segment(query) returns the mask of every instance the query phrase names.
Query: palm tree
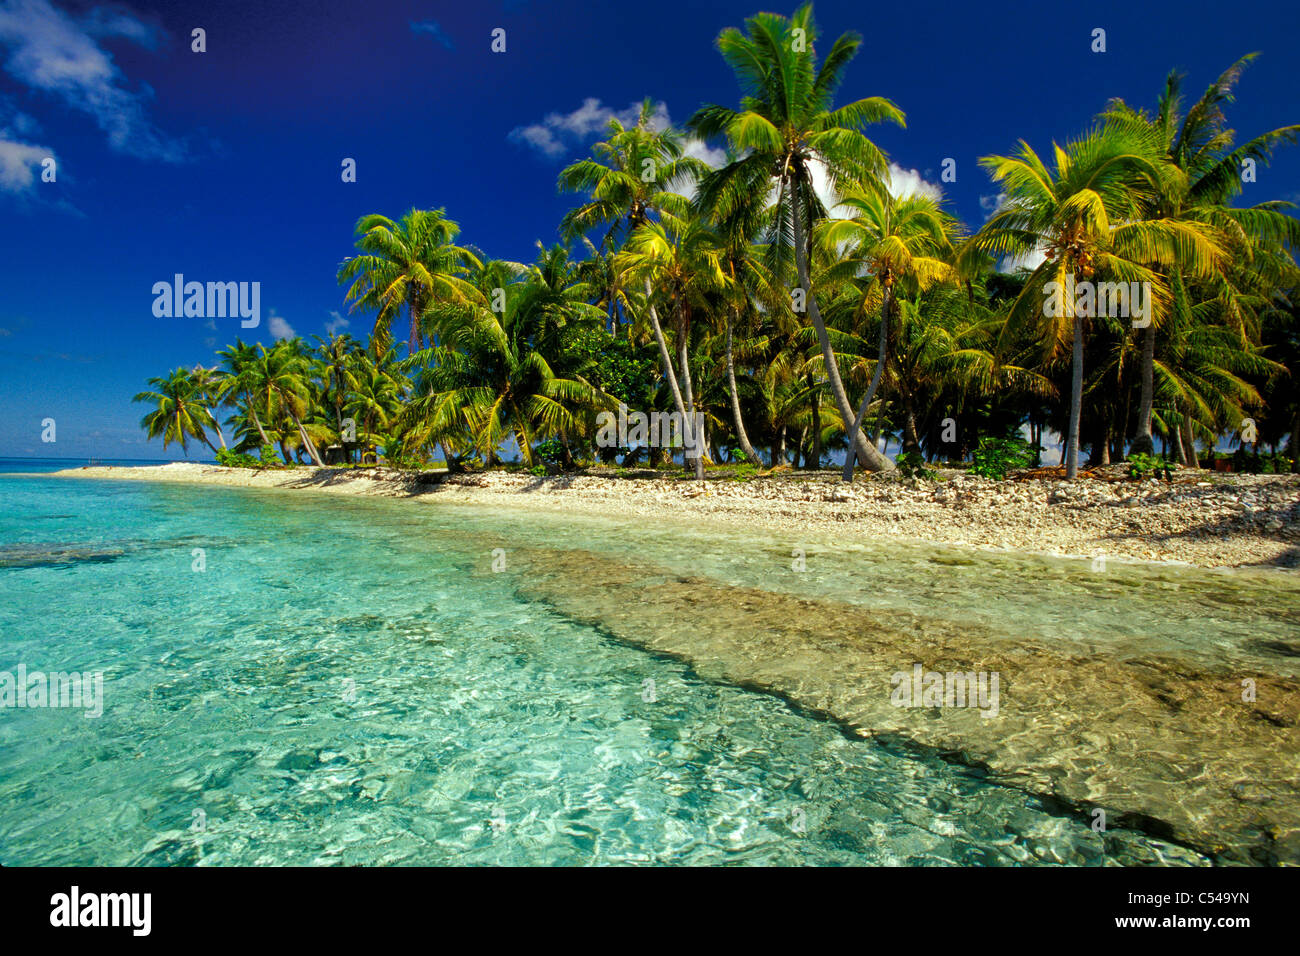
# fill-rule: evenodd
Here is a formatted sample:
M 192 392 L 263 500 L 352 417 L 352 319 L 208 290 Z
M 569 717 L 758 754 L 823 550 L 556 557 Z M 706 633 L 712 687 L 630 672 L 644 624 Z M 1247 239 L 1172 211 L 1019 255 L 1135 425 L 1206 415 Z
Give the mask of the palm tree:
M 881 317 L 877 361 L 873 376 L 855 416 L 852 434 L 858 431 L 887 367 L 891 317 L 897 295 L 914 296 L 940 282 L 956 278 L 949 260 L 953 254 L 952 239 L 956 224 L 932 198 L 920 196 L 895 197 L 884 189 L 850 192 L 841 199 L 841 205 L 850 212 L 850 217 L 828 221 L 820 230 L 820 238 L 829 251 L 845 245 L 845 254 L 831 270 L 854 276 L 861 267 L 867 269 L 867 279 L 855 283 L 860 292 L 862 306 L 879 301 Z M 844 481 L 851 482 L 857 451 L 850 445 L 844 466 Z
M 1235 261 L 1251 261 L 1258 242 L 1289 242 L 1293 247 L 1300 242 L 1300 224 L 1281 210 L 1290 204 L 1262 203 L 1247 209 L 1235 209 L 1226 205 L 1243 187 L 1239 171 L 1244 158 L 1266 162 L 1276 144 L 1296 141 L 1300 126 L 1281 127 L 1256 137 L 1237 149 L 1233 149 L 1233 131 L 1227 128 L 1222 106 L 1234 100 L 1234 88 L 1242 72 L 1258 54 L 1245 55 L 1225 71 L 1184 115 L 1180 116 L 1182 75 L 1171 70 L 1152 117 L 1118 99 L 1111 102 L 1101 118 L 1120 129 L 1136 129 L 1153 140 L 1162 159 L 1176 169 L 1179 175 L 1164 178 L 1161 190 L 1147 211 L 1147 218 L 1193 220 L 1217 225 L 1232 242 Z M 1154 394 L 1155 321 L 1144 329 L 1140 365 L 1140 395 L 1137 428 L 1131 451 L 1150 454 L 1153 450 L 1151 424 Z
M 314 408 L 310 364 L 299 339 L 278 341 L 270 350 L 259 344 L 257 356 L 250 370 L 250 376 L 254 401 L 266 409 L 273 420 L 281 416 L 287 417 L 292 424 L 299 440 L 314 464 L 321 468 L 324 463 L 303 421 Z
M 514 437 L 525 464 L 532 465 L 532 446 L 537 439 L 572 434 L 582 429 L 581 409 L 606 406 L 611 401 L 583 380 L 557 378 L 546 358 L 535 347 L 529 332 L 538 326 L 525 307 L 538 300 L 537 275 L 532 282 L 516 282 L 504 287 L 506 307 L 500 313 L 482 305 L 450 305 L 435 309 L 430 315 L 443 344 L 421 357 L 424 367 L 417 376 L 414 398 L 399 419 L 399 427 L 409 429 L 416 442 L 452 441 L 465 432 L 487 467 L 495 461 L 496 451 L 507 438 Z M 510 264 L 487 263 L 484 270 L 484 281 L 497 281 L 498 266 Z
M 349 335 L 332 333 L 326 340 L 316 335 L 317 344 L 316 354 L 318 361 L 324 400 L 334 413 L 333 423 L 341 444 L 345 443 L 345 419 L 344 412 L 350 391 L 355 387 L 357 362 L 363 351 L 361 344 Z
M 1031 323 L 1042 327 L 1048 355 L 1055 358 L 1070 340 L 1072 375 L 1066 458 L 1066 478 L 1077 477 L 1084 357 L 1084 321 L 1070 293 L 1076 281 L 1092 281 L 1094 277 L 1125 283 L 1137 282 L 1149 289 L 1152 312 L 1163 314 L 1171 297 L 1167 286 L 1149 266 L 1180 266 L 1197 275 L 1208 275 L 1221 265 L 1222 253 L 1209 231 L 1178 219 L 1143 220 L 1142 213 L 1158 192 L 1168 169 L 1152 161 L 1153 149 L 1150 139 L 1112 126 L 1098 128 L 1064 148 L 1055 147 L 1055 169 L 1050 171 L 1031 147 L 1023 141 L 1016 156 L 987 156 L 980 161 L 1002 186 L 1009 200 L 964 247 L 967 255 L 1045 255 L 1012 305 L 1009 324 Z
M 702 177 L 708 168 L 699 160 L 683 155 L 679 134 L 670 129 L 656 129 L 654 102 L 645 100 L 635 126 L 626 127 L 616 119 L 610 121 L 606 140 L 593 145 L 593 158 L 575 162 L 559 174 L 560 191 L 589 193 L 590 199 L 564 216 L 560 231 L 569 240 L 600 227 L 610 227 L 601 243 L 607 248 L 616 248 L 619 238 L 665 214 L 681 218 L 689 215 L 689 201 L 673 189 L 677 184 Z M 689 428 L 688 411 L 657 312 L 649 274 L 642 276 L 647 310 L 677 412 Z M 695 458 L 696 478 L 703 479 L 703 460 Z
M 153 403 L 156 407 L 140 420 L 149 440 L 162 435 L 164 450 L 172 442 L 179 442 L 184 450 L 188 453 L 188 439 L 196 438 L 204 443 L 215 455 L 217 450 L 207 437 L 206 428 L 217 429 L 217 423 L 208 405 L 210 396 L 191 370 L 176 368 L 168 376 L 150 378 L 148 383 L 154 390 L 137 393 L 132 401 Z
M 696 402 L 690 363 L 690 348 L 693 313 L 704 310 L 709 296 L 720 291 L 725 282 L 721 264 L 722 251 L 715 235 L 695 216 L 683 220 L 664 215 L 660 221 L 643 223 L 628 238 L 623 251 L 616 258 L 616 264 L 625 275 L 640 278 L 647 289 L 655 289 L 661 301 L 670 307 L 674 318 L 681 386 L 683 427 L 687 443 L 683 457 L 694 459 L 696 479 L 703 478 L 704 436 L 690 433 L 695 424 Z M 662 330 L 656 321 L 656 337 L 662 337 Z M 649 307 L 654 310 L 654 301 L 651 297 Z
M 253 371 L 258 357 L 258 346 L 244 343 L 237 338 L 235 344 L 218 352 L 225 374 L 221 385 L 222 395 L 227 402 L 234 401 L 236 395 L 243 397 L 245 410 L 255 428 L 260 440 L 259 448 L 272 444 L 257 411 L 253 396 L 255 376 Z
M 399 223 L 377 213 L 361 217 L 356 226 L 356 246 L 362 254 L 344 260 L 338 272 L 339 283 L 351 282 L 345 298 L 355 308 L 377 312 L 370 343 L 376 355 L 383 352 L 391 341 L 391 322 L 405 308 L 410 322 L 409 351 L 412 355 L 422 347 L 421 319 L 426 309 L 438 302 L 460 302 L 470 300 L 478 293 L 464 278 L 469 269 L 477 265 L 477 259 L 469 250 L 453 245 L 460 225 L 446 218 L 444 210 L 409 210 Z
M 809 276 L 812 228 L 827 213 L 813 186 L 813 169 L 821 171 L 832 189 L 843 187 L 871 188 L 886 172 L 886 156 L 860 132 L 864 125 L 885 121 L 906 125 L 902 112 L 886 98 L 869 97 L 832 109 L 834 93 L 863 39 L 852 32 L 837 39 L 819 68 L 814 49 L 816 34 L 811 5 L 804 5 L 790 19 L 764 12 L 746 20 L 747 35 L 732 27 L 721 32 L 716 45 L 735 73 L 745 95 L 739 111 L 717 105 L 703 106 L 687 125 L 705 139 L 725 134 L 737 159 L 705 178 L 700 187 L 700 203 L 725 218 L 742 205 L 765 203 L 774 184 L 777 192 L 770 250 L 780 258 L 792 245 L 798 278 L 818 338 L 832 395 L 860 461 L 873 472 L 894 467 L 860 432 L 850 429 L 855 417 L 842 381 Z

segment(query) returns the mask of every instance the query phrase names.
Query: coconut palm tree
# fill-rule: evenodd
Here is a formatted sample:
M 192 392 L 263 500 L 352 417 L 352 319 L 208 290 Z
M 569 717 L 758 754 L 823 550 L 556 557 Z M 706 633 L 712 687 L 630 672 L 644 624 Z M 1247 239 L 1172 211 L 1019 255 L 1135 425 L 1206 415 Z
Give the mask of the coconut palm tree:
M 898 198 L 883 189 L 849 192 L 840 200 L 847 217 L 827 221 L 817 233 L 828 250 L 844 249 L 832 271 L 850 277 L 865 268 L 866 278 L 854 282 L 864 307 L 878 301 L 881 315 L 876 368 L 853 421 L 853 433 L 860 427 L 887 367 L 891 320 L 897 295 L 914 296 L 940 282 L 953 280 L 957 276 L 949 261 L 952 256 L 956 221 L 942 211 L 935 199 L 914 195 Z M 845 460 L 844 480 L 851 483 L 857 451 L 851 446 Z
M 1205 222 L 1217 227 L 1231 248 L 1234 261 L 1250 263 L 1259 243 L 1289 242 L 1293 247 L 1300 242 L 1300 223 L 1282 210 L 1291 204 L 1270 202 L 1235 210 L 1227 204 L 1242 188 L 1240 165 L 1245 158 L 1266 163 L 1277 144 L 1295 143 L 1300 126 L 1282 127 L 1257 136 L 1234 150 L 1232 130 L 1228 129 L 1223 107 L 1234 100 L 1234 89 L 1243 71 L 1258 54 L 1244 56 L 1219 76 L 1185 114 L 1180 114 L 1183 75 L 1171 70 L 1152 116 L 1116 98 L 1101 116 L 1109 125 L 1138 132 L 1154 141 L 1158 155 L 1179 173 L 1162 179 L 1162 187 L 1145 213 L 1151 219 L 1169 218 Z M 1154 357 L 1158 322 L 1152 321 L 1143 332 L 1140 365 L 1140 394 L 1137 428 L 1131 451 L 1149 454 L 1153 452 L 1151 422 L 1154 397 Z
M 398 223 L 377 213 L 363 216 L 356 225 L 356 246 L 361 254 L 344 260 L 338 272 L 339 283 L 351 282 L 345 298 L 355 308 L 377 313 L 371 336 L 373 354 L 381 354 L 391 342 L 391 322 L 405 308 L 410 324 L 409 351 L 412 355 L 423 346 L 421 319 L 426 309 L 438 302 L 463 302 L 474 298 L 478 293 L 464 277 L 478 262 L 473 253 L 454 244 L 460 226 L 445 217 L 445 211 L 410 209 Z
M 179 442 L 184 450 L 188 453 L 188 439 L 195 438 L 202 442 L 216 455 L 217 449 L 207 437 L 206 429 L 219 430 L 208 403 L 212 400 L 202 381 L 198 380 L 191 370 L 176 368 L 165 377 L 153 377 L 147 382 L 154 390 L 137 393 L 132 401 L 151 403 L 156 407 L 142 418 L 141 427 L 145 429 L 149 439 L 162 436 L 164 450 L 172 442 Z
M 524 306 L 537 301 L 538 293 L 523 281 L 504 286 L 504 307 L 500 312 L 478 305 L 446 305 L 432 310 L 431 321 L 439 331 L 442 344 L 419 358 L 423 366 L 416 378 L 414 397 L 397 421 L 417 442 L 454 441 L 464 433 L 487 466 L 494 463 L 498 449 L 509 437 L 514 439 L 526 464 L 532 465 L 532 445 L 541 438 L 570 435 L 582 430 L 582 409 L 611 405 L 613 401 L 581 379 L 559 379 L 527 333 L 537 325 Z M 482 281 L 495 281 L 496 263 L 487 263 Z
M 819 68 L 814 46 L 817 34 L 810 5 L 804 5 L 789 19 L 774 14 L 760 13 L 746 20 L 747 34 L 731 27 L 720 34 L 716 44 L 740 83 L 744 96 L 741 110 L 707 104 L 694 115 L 687 126 L 706 139 L 725 135 L 737 159 L 705 178 L 700 187 L 700 204 L 725 218 L 742 205 L 767 204 L 774 186 L 777 196 L 769 247 L 776 259 L 793 251 L 799 286 L 820 344 L 831 393 L 861 462 L 873 472 L 894 467 L 859 431 L 850 430 L 855 417 L 844 387 L 809 274 L 812 229 L 827 213 L 814 187 L 814 172 L 824 176 L 832 191 L 844 187 L 870 188 L 886 174 L 886 157 L 860 130 L 866 125 L 886 121 L 904 126 L 904 115 L 890 100 L 872 96 L 833 109 L 833 95 L 863 39 L 852 32 L 838 37 Z
M 1179 265 L 1193 275 L 1208 276 L 1222 265 L 1223 254 L 1211 231 L 1179 219 L 1143 219 L 1143 211 L 1154 201 L 1170 168 L 1153 160 L 1154 145 L 1138 131 L 1103 125 L 1064 147 L 1055 147 L 1054 169 L 1050 170 L 1026 142 L 1014 156 L 990 156 L 980 160 L 1009 198 L 962 250 L 965 255 L 1044 255 L 1012 306 L 1008 319 L 1011 326 L 1026 322 L 1040 329 L 1050 358 L 1069 348 L 1072 362 L 1071 395 L 1066 447 L 1066 476 L 1077 477 L 1083 374 L 1086 309 L 1078 309 L 1072 291 L 1076 282 L 1091 282 L 1096 278 L 1124 283 L 1136 282 L 1149 291 L 1151 310 L 1163 314 L 1170 300 L 1169 289 L 1152 267 Z
M 266 409 L 271 421 L 284 416 L 292 423 L 293 431 L 315 465 L 322 467 L 324 463 L 304 423 L 313 410 L 315 402 L 310 363 L 300 339 L 277 341 L 270 350 L 261 345 L 250 370 L 251 388 L 254 402 Z
M 628 128 L 615 118 L 609 122 L 607 139 L 593 146 L 593 158 L 581 160 L 563 169 L 558 180 L 561 191 L 587 193 L 590 198 L 563 218 L 560 231 L 568 240 L 596 229 L 609 227 L 601 243 L 605 248 L 616 249 L 621 238 L 664 215 L 685 219 L 691 211 L 688 199 L 673 189 L 701 178 L 708 169 L 700 160 L 683 155 L 680 135 L 674 130 L 657 128 L 656 108 L 649 98 L 642 105 L 636 124 Z M 642 277 L 646 307 L 675 406 L 684 423 L 691 421 L 659 317 L 648 273 Z M 703 479 L 703 460 L 695 459 L 696 479 Z
M 237 396 L 243 399 L 243 410 L 253 425 L 260 440 L 259 448 L 272 444 L 258 413 L 254 397 L 255 366 L 258 356 L 258 346 L 244 343 L 237 338 L 235 344 L 217 352 L 225 373 L 221 386 L 223 400 L 237 403 Z

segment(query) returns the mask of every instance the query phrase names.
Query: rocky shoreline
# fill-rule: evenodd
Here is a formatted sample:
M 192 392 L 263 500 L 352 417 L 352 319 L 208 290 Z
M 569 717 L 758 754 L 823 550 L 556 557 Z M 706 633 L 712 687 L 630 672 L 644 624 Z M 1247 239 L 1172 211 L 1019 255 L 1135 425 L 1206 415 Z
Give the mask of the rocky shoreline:
M 956 472 L 939 479 L 861 478 L 847 486 L 833 472 L 789 473 L 743 480 L 713 479 L 700 483 L 644 472 L 627 475 L 581 474 L 538 477 L 525 473 L 501 471 L 448 475 L 444 472 L 411 473 L 387 469 L 299 468 L 261 471 L 175 462 L 166 466 L 77 468 L 54 473 L 58 476 L 202 483 L 254 488 L 300 489 L 368 496 L 508 504 L 512 507 L 584 513 L 615 518 L 678 516 L 785 532 L 829 530 L 845 535 L 1095 558 L 1185 563 L 1203 567 L 1300 567 L 1300 475 L 1225 475 L 1206 472 L 1181 472 L 1173 482 L 1126 480 L 1118 468 L 1108 476 L 1069 482 L 1041 477 L 995 482 Z

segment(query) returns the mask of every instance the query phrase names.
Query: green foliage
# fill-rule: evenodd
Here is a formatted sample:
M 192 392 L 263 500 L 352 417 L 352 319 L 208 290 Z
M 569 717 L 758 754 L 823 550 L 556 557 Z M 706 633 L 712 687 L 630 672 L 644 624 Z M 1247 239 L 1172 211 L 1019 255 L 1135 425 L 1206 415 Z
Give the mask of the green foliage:
M 557 465 L 563 461 L 564 451 L 562 443 L 557 439 L 548 439 L 536 445 L 533 450 L 534 456 L 546 464 Z
M 1145 478 L 1153 472 L 1158 473 L 1169 467 L 1169 463 L 1161 456 L 1142 453 L 1136 453 L 1129 456 L 1128 461 L 1128 474 L 1130 478 Z
M 1034 454 L 1030 445 L 1016 433 L 1003 438 L 982 437 L 978 449 L 974 452 L 971 473 L 993 480 L 1003 480 L 1009 471 L 1028 466 L 1034 459 Z
M 896 469 L 901 476 L 908 478 L 935 479 L 937 472 L 927 467 L 920 452 L 911 451 L 899 454 L 895 461 Z
M 228 467 L 259 468 L 263 467 L 264 462 L 248 454 L 235 452 L 229 449 L 224 448 L 217 451 L 216 459 L 219 464 Z
M 529 469 L 528 468 L 528 473 L 537 477 L 544 477 L 547 473 L 547 469 L 545 465 L 536 465 Z

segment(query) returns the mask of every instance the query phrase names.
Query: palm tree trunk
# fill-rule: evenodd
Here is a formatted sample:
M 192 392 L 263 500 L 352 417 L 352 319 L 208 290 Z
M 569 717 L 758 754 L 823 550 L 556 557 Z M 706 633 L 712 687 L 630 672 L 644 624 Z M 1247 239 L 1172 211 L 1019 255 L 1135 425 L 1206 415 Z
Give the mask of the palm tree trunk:
M 1300 409 L 1298 409 L 1293 424 L 1290 441 L 1289 452 L 1292 461 L 1290 471 L 1293 473 L 1300 473 Z
M 819 470 L 822 456 L 822 439 L 820 399 L 819 388 L 814 393 L 814 401 L 812 409 L 812 460 L 811 467 Z
M 294 412 L 290 408 L 289 413 L 298 431 L 304 447 L 312 461 L 318 467 L 324 467 L 324 463 L 302 424 Z
M 272 443 L 266 434 L 258 416 L 253 402 L 252 395 L 248 393 L 247 397 L 249 410 L 261 439 L 261 445 L 268 445 Z
M 1153 325 L 1148 325 L 1143 332 L 1143 337 L 1140 366 L 1140 397 L 1136 435 L 1130 447 L 1130 453 L 1154 454 L 1154 445 L 1152 435 L 1153 392 L 1153 375 L 1155 340 L 1155 330 Z
M 882 298 L 882 312 L 877 365 L 870 384 L 854 419 L 854 432 L 860 429 L 869 405 L 883 376 L 887 355 L 889 309 L 891 300 L 891 287 L 885 286 Z M 851 482 L 857 457 L 855 449 L 851 446 L 847 454 L 843 476 L 844 482 Z
M 799 281 L 805 293 L 808 310 L 819 339 L 828 380 L 834 400 L 857 457 L 869 471 L 892 471 L 893 463 L 879 453 L 858 428 L 851 427 L 855 417 L 837 367 L 834 354 L 809 279 L 807 255 L 803 235 L 802 208 L 796 188 L 791 190 L 795 255 Z
M 726 367 L 729 393 L 737 439 L 744 454 L 749 462 L 758 463 L 758 457 L 748 437 L 743 420 L 739 401 L 734 369 L 732 334 L 732 315 L 728 315 L 726 322 Z
M 1199 460 L 1195 446 L 1195 442 L 1190 415 L 1185 415 L 1183 419 L 1182 428 L 1182 434 L 1184 446 L 1186 450 L 1187 466 L 1194 468 L 1200 468 Z
M 656 341 L 660 351 L 665 373 L 677 412 L 682 416 L 683 422 L 687 422 L 685 406 L 674 369 L 670 353 L 652 299 L 652 290 L 648 276 L 644 281 L 647 305 Z M 702 461 L 697 459 L 697 479 L 703 479 Z
M 688 443 L 693 440 L 696 455 L 694 459 L 695 475 L 697 479 L 703 479 L 704 435 L 693 435 L 695 407 L 689 360 L 689 325 L 679 303 L 678 310 L 678 337 L 679 359 L 681 371 L 681 380 L 684 390 L 684 399 L 687 412 L 683 419 L 683 433 Z M 684 461 L 688 460 L 688 449 L 684 446 L 683 453 Z
M 916 423 L 915 410 L 912 402 L 909 397 L 904 403 L 905 413 L 903 450 L 916 452 L 920 450 L 919 440 Z
M 1076 479 L 1078 472 L 1079 442 L 1083 375 L 1083 340 L 1082 317 L 1075 316 L 1073 320 L 1072 376 L 1071 399 L 1066 455 L 1066 479 L 1071 480 Z

